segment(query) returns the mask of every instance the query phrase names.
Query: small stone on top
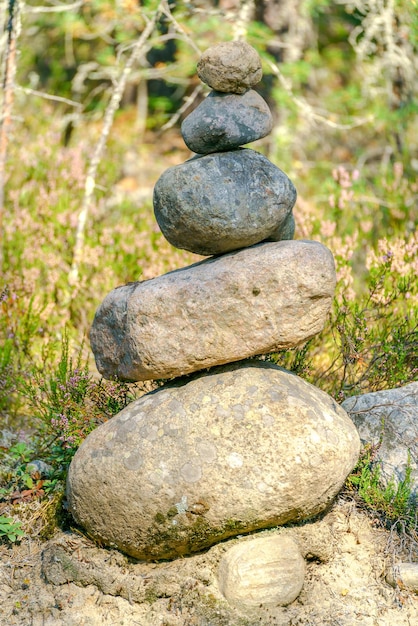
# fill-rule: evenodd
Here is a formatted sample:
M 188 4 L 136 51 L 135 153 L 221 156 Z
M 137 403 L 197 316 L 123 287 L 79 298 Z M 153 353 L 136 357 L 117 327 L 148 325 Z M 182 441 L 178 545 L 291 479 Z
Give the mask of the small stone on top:
M 244 41 L 232 41 L 230 42 L 223 42 L 210 47 L 202 55 L 197 65 L 197 72 L 200 79 L 216 91 L 241 94 L 256 85 L 262 79 L 262 73 L 261 60 L 256 50 Z

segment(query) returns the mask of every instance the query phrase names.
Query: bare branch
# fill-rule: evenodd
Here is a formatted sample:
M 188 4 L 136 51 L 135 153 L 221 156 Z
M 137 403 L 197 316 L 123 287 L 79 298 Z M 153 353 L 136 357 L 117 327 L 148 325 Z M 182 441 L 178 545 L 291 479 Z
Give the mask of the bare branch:
M 194 50 L 200 57 L 201 51 L 193 40 L 188 34 L 182 26 L 171 13 L 167 0 L 163 0 L 161 4 L 162 6 L 162 11 L 167 18 L 173 25 L 176 31 L 182 35 L 185 41 L 187 41 Z
M 254 13 L 254 0 L 241 0 L 240 5 L 236 19 L 233 24 L 232 31 L 233 29 L 233 41 L 241 40 L 245 40 L 247 35 L 248 27 Z
M 23 92 L 27 94 L 36 96 L 48 100 L 64 103 L 77 108 L 81 109 L 83 105 L 79 102 L 74 101 L 63 97 L 45 93 L 37 90 L 20 86 L 16 86 L 15 89 L 17 91 Z
M 161 131 L 167 130 L 173 127 L 174 125 L 185 111 L 192 105 L 196 98 L 203 90 L 203 85 L 199 84 L 194 90 L 191 95 L 185 98 L 182 106 L 178 110 L 171 118 L 168 122 L 161 127 Z
M 372 94 L 386 89 L 390 105 L 399 108 L 405 102 L 411 99 L 416 88 L 416 66 L 413 47 L 405 35 L 408 31 L 408 16 L 403 16 L 394 0 L 337 0 L 338 3 L 357 11 L 363 16 L 361 24 L 354 28 L 348 39 L 361 63 L 358 67 L 362 74 L 362 81 L 364 88 Z M 414 10 L 411 2 L 411 12 L 410 19 L 415 17 L 411 14 Z
M 4 199 L 4 191 L 6 176 L 5 170 L 6 166 L 8 139 L 8 132 L 11 125 L 11 116 L 14 98 L 14 85 L 16 70 L 16 63 L 17 41 L 20 35 L 21 27 L 20 8 L 21 10 L 20 0 L 11 0 L 9 4 L 9 13 L 7 25 L 7 36 L 6 47 L 4 56 L 3 87 L 3 91 L 2 114 L 0 120 L 0 269 L 2 269 L 4 258 L 3 239 Z
M 84 4 L 84 0 L 78 0 L 72 4 L 59 4 L 50 7 L 44 6 L 33 7 L 29 5 L 25 5 L 25 12 L 30 13 L 36 14 L 43 13 L 55 13 L 69 11 L 80 8 Z
M 135 62 L 139 57 L 146 42 L 151 35 L 155 27 L 156 22 L 162 11 L 162 8 L 165 2 L 161 1 L 152 17 L 148 22 L 144 30 L 138 39 L 123 69 L 113 92 L 105 113 L 102 131 L 93 153 L 87 173 L 82 208 L 78 217 L 76 236 L 72 265 L 68 277 L 69 285 L 74 288 L 77 285 L 79 273 L 79 266 L 81 261 L 84 244 L 86 223 L 96 186 L 96 180 L 97 170 L 102 157 L 113 122 L 114 116 L 118 108 L 121 101 L 128 77 Z
M 373 116 L 368 116 L 364 118 L 360 118 L 349 124 L 341 124 L 333 121 L 315 112 L 312 106 L 307 102 L 305 100 L 294 95 L 291 84 L 283 75 L 277 64 L 268 59 L 267 62 L 285 90 L 289 94 L 296 105 L 308 118 L 326 125 L 332 128 L 342 130 L 349 130 L 373 121 Z

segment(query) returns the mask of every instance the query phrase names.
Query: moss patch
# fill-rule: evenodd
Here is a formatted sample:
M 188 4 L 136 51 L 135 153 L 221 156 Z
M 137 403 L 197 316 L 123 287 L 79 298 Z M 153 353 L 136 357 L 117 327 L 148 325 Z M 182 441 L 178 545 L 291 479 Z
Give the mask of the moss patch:
M 231 519 L 227 520 L 220 526 L 214 526 L 203 516 L 186 513 L 172 517 L 168 514 L 157 513 L 154 518 L 155 522 L 147 531 L 147 537 L 143 544 L 141 555 L 134 555 L 138 558 L 149 560 L 164 560 L 199 552 L 227 538 L 243 533 L 247 533 L 259 527 L 260 521 L 246 521 Z

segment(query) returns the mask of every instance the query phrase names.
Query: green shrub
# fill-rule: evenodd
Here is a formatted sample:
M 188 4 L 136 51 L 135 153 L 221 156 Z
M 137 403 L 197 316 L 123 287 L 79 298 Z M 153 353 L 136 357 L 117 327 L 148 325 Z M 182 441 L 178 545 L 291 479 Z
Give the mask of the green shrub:
M 362 450 L 359 461 L 353 471 L 347 479 L 345 488 L 347 492 L 352 493 L 354 489 L 360 502 L 371 511 L 380 516 L 382 523 L 388 528 L 396 527 L 403 531 L 416 531 L 418 520 L 417 515 L 416 500 L 412 493 L 411 462 L 409 455 L 404 479 L 399 482 L 392 479 L 386 485 L 382 485 L 381 474 L 381 461 L 377 459 L 378 446 L 366 445 Z

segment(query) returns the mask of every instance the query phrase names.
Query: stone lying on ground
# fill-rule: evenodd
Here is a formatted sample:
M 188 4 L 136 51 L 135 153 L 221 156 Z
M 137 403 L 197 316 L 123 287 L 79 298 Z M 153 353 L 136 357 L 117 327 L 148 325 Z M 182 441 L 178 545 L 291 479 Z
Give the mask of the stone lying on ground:
M 288 605 L 296 599 L 302 589 L 306 568 L 306 564 L 295 541 L 289 537 L 278 535 L 274 535 L 270 537 L 259 537 L 236 544 L 223 555 L 219 567 L 219 588 L 229 603 L 248 616 L 254 610 L 258 611 L 261 606 L 265 608 Z
M 52 475 L 54 470 L 52 466 L 40 459 L 35 459 L 26 464 L 26 472 L 37 477 L 46 478 L 50 475 Z
M 205 154 L 218 151 L 235 149 L 268 135 L 272 129 L 273 119 L 268 105 L 260 95 L 252 89 L 242 95 L 213 92 L 183 121 L 181 128 L 182 136 L 189 149 L 200 154 Z
M 43 551 L 42 558 L 42 573 L 48 582 L 54 585 L 61 585 L 73 582 L 81 586 L 96 585 L 105 595 L 120 596 L 135 602 L 143 602 L 146 598 L 147 587 L 143 576 L 135 575 L 129 571 L 129 565 L 126 557 L 116 552 L 110 555 L 108 553 L 106 561 L 98 566 L 95 562 L 100 554 L 98 546 L 82 546 L 85 558 L 79 559 L 80 550 L 69 549 L 66 535 L 49 542 Z
M 356 425 L 363 443 L 369 443 L 378 447 L 377 458 L 381 463 L 381 474 L 382 484 L 386 485 L 393 479 L 396 486 L 405 479 L 406 469 L 409 463 L 411 470 L 411 491 L 413 495 L 418 495 L 418 425 L 417 421 L 418 407 L 418 382 L 413 382 L 403 387 L 360 395 L 346 399 L 342 404 L 343 408 L 348 412 Z
M 114 289 L 104 300 L 97 310 L 90 334 L 90 339 L 98 370 L 105 378 L 132 381 L 172 378 L 217 365 L 300 345 L 322 330 L 332 302 L 336 280 L 333 257 L 330 251 L 320 243 L 311 241 L 284 241 L 262 244 L 243 250 L 207 260 L 144 282 L 133 283 Z
M 242 609 L 246 616 L 249 609 L 227 603 L 219 588 L 218 579 L 219 563 L 228 548 L 252 541 L 251 537 L 233 538 L 228 542 L 222 542 L 205 551 L 192 556 L 167 562 L 152 563 L 133 560 L 119 551 L 99 547 L 80 533 L 57 532 L 52 539 L 42 545 L 42 578 L 57 589 L 52 588 L 52 606 L 56 605 L 54 599 L 61 585 L 72 596 L 77 589 L 68 583 L 74 582 L 78 587 L 88 587 L 93 591 L 92 607 L 97 600 L 97 592 L 92 585 L 105 594 L 128 599 L 131 607 L 149 607 L 156 603 L 160 614 L 153 620 L 147 615 L 137 618 L 141 626 L 155 626 L 164 622 L 173 626 L 184 626 L 186 621 L 184 611 L 173 624 L 170 619 L 173 614 L 170 608 L 174 606 L 189 606 L 197 624 L 215 626 L 243 626 Z M 273 607 L 266 602 L 257 610 L 251 610 L 251 624 L 266 624 L 271 623 L 289 626 L 297 618 L 304 623 L 300 610 L 304 608 L 307 615 L 320 605 L 321 596 L 318 588 L 312 587 L 312 569 L 317 567 L 321 573 L 322 565 L 315 559 L 315 564 L 310 562 L 310 576 L 305 578 L 306 584 L 303 589 L 302 603 L 296 602 L 287 610 L 283 607 Z M 257 533 L 256 538 L 287 537 L 290 531 L 297 534 L 301 529 L 311 537 L 314 544 L 327 540 L 331 554 L 338 557 L 338 534 L 331 532 L 329 516 L 325 516 L 315 522 L 274 530 L 268 530 Z M 103 626 L 103 622 L 86 619 L 85 624 Z M 84 623 L 82 619 L 77 622 L 72 619 L 71 625 Z M 161 613 L 161 601 L 168 612 Z M 107 597 L 105 606 L 109 606 L 111 598 Z M 11 593 L 8 599 L 13 607 Z M 21 580 L 26 577 L 20 573 Z M 344 570 L 342 578 L 347 574 Z M 353 626 L 347 622 L 346 626 Z
M 270 363 L 251 361 L 224 367 L 188 380 L 176 381 L 142 397 L 89 435 L 74 456 L 68 474 L 67 495 L 70 512 L 92 537 L 108 546 L 117 548 L 138 559 L 149 560 L 169 559 L 199 551 L 229 537 L 290 522 L 305 520 L 323 511 L 339 491 L 358 458 L 359 438 L 355 427 L 345 412 L 330 396 L 294 375 Z
M 203 52 L 197 66 L 197 72 L 200 79 L 216 91 L 241 94 L 258 83 L 262 77 L 262 71 L 261 60 L 256 50 L 244 41 L 233 41 L 231 42 L 223 42 L 212 46 Z
M 280 229 L 286 230 L 296 198 L 296 191 L 288 176 L 260 153 L 249 149 L 240 149 L 230 152 L 220 152 L 194 158 L 186 162 L 168 169 L 161 175 L 154 188 L 154 208 L 155 216 L 163 234 L 172 245 L 202 255 L 220 254 L 237 249 L 247 247 L 268 239 L 278 240 L 293 237 L 293 233 L 284 237 L 280 236 Z
M 402 589 L 406 589 L 414 593 L 418 594 L 418 563 L 406 562 L 402 562 L 391 567 L 386 577 L 386 581 L 393 587 L 399 587 Z

